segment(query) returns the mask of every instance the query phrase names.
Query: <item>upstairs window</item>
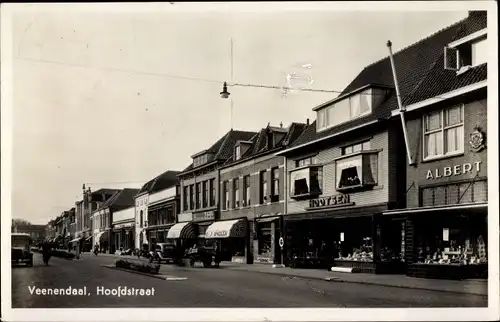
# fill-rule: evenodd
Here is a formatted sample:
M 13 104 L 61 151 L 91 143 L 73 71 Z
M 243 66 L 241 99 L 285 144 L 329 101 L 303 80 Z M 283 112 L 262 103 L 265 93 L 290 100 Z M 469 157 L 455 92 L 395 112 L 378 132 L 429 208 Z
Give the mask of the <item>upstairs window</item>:
M 196 209 L 197 209 L 201 208 L 202 194 L 201 183 L 197 183 L 196 186 Z
M 204 209 L 205 208 L 208 207 L 209 197 L 208 193 L 208 189 L 207 184 L 208 186 L 208 181 L 204 181 L 202 184 L 203 186 L 203 201 L 202 205 Z
M 336 190 L 341 191 L 356 188 L 371 187 L 377 185 L 378 171 L 378 153 L 363 153 L 350 157 L 341 159 L 336 161 Z
M 346 155 L 359 152 L 362 151 L 366 151 L 371 149 L 371 145 L 369 140 L 364 142 L 353 144 L 354 145 L 345 146 L 341 148 L 341 153 L 342 155 Z
M 444 49 L 444 69 L 457 71 L 457 74 L 463 73 L 472 67 L 487 63 L 488 48 L 487 45 L 487 33 L 485 29 L 479 31 L 449 44 Z
M 241 157 L 241 145 L 240 147 L 239 145 L 235 147 L 235 160 L 239 160 Z
M 316 162 L 316 158 L 314 157 L 309 157 L 301 159 L 295 161 L 295 167 L 297 168 L 306 166 L 317 163 Z
M 260 172 L 260 204 L 263 204 L 269 201 L 268 200 L 267 194 L 268 196 L 267 189 L 267 176 L 266 178 L 267 171 L 265 170 Z
M 194 191 L 194 185 L 190 185 L 189 187 L 190 193 L 190 209 L 193 210 L 194 208 L 194 202 L 195 198 Z
M 271 191 L 271 201 L 274 202 L 278 201 L 279 199 L 279 168 L 276 167 L 276 168 L 271 169 L 271 184 L 272 182 Z
M 188 186 L 184 186 L 186 187 L 183 187 L 183 209 L 186 210 L 188 209 L 188 196 L 189 198 Z
M 430 113 L 424 116 L 423 120 L 424 134 L 424 152 L 423 150 L 424 160 L 442 157 L 450 155 L 459 154 L 464 152 L 464 105 L 459 105 L 453 107 Z
M 210 179 L 210 206 L 215 206 L 216 194 L 215 179 Z
M 317 110 L 317 131 L 321 131 L 338 125 L 360 117 L 361 117 L 371 114 L 373 102 L 372 95 L 378 95 L 378 92 L 371 88 L 365 90 L 348 97 L 346 97 L 330 105 Z
M 321 166 L 310 166 L 304 169 L 294 170 L 290 172 L 290 196 L 295 199 L 309 197 L 313 197 L 321 195 L 322 191 L 323 181 L 323 170 Z
M 224 210 L 229 209 L 229 188 L 228 181 L 224 181 L 222 184 L 223 195 L 222 206 L 222 207 Z
M 234 208 L 238 208 L 240 207 L 239 188 L 239 178 L 235 178 L 234 180 L 233 178 L 233 194 Z
M 243 202 L 243 206 L 249 206 L 251 205 L 251 201 L 250 194 L 251 196 L 250 187 L 250 175 L 246 175 L 248 176 L 244 176 L 243 181 Z

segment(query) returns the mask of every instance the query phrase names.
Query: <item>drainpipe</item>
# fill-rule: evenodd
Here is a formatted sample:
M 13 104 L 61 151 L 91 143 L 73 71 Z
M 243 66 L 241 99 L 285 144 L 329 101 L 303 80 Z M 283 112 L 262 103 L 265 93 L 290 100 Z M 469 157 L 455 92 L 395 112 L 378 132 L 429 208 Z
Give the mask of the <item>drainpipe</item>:
M 389 50 L 389 55 L 394 81 L 397 98 L 402 126 L 403 133 L 406 147 L 406 149 L 409 165 L 413 165 L 414 163 L 411 155 L 408 138 L 406 125 L 404 113 L 407 109 L 403 106 L 398 84 L 395 66 L 392 50 L 392 45 L 391 41 L 387 41 L 387 46 Z

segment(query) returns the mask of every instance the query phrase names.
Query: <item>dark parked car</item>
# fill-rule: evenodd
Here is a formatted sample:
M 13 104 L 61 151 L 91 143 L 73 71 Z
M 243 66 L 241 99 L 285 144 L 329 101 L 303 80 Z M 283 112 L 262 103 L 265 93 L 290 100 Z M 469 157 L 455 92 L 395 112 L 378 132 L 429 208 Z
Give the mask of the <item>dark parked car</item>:
M 11 245 L 12 251 L 11 262 L 13 266 L 21 264 L 26 264 L 26 266 L 33 267 L 33 254 L 31 251 L 31 244 L 32 240 L 29 234 L 21 233 L 11 233 Z

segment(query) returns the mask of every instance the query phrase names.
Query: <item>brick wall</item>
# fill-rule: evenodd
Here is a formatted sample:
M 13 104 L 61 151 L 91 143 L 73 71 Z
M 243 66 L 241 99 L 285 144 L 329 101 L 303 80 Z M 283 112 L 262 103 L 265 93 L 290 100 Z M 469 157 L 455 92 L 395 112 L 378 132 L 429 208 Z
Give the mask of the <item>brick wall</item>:
M 220 170 L 220 189 L 223 190 L 222 185 L 224 181 L 229 181 L 229 209 L 225 210 L 221 210 L 221 219 L 227 219 L 245 217 L 252 219 L 261 215 L 275 213 L 284 213 L 284 182 L 285 178 L 284 173 L 284 158 L 275 156 L 271 154 L 266 156 L 258 158 Z M 279 201 L 275 202 L 266 202 L 262 204 L 260 202 L 261 184 L 260 186 L 260 171 L 266 171 L 265 175 L 267 180 L 267 186 L 268 196 L 271 192 L 272 181 L 271 171 L 274 167 L 279 169 Z M 243 177 L 250 174 L 250 195 L 251 205 L 242 206 L 241 202 L 244 198 L 244 190 Z M 239 193 L 240 207 L 236 208 L 233 201 L 233 180 L 239 179 Z M 221 206 L 223 201 L 223 192 L 221 192 L 219 199 Z
M 480 170 L 478 174 L 481 177 L 487 177 L 487 148 L 477 153 L 470 150 L 469 143 L 469 136 L 473 131 L 475 126 L 479 126 L 486 135 L 486 141 L 488 140 L 487 133 L 487 103 L 486 99 L 475 96 L 469 96 L 469 98 L 461 101 L 464 102 L 464 153 L 456 156 L 429 161 L 423 161 L 423 123 L 422 110 L 417 114 L 408 114 L 407 121 L 408 136 L 412 155 L 416 165 L 407 167 L 407 188 L 414 183 L 414 187 L 407 193 L 407 208 L 419 207 L 419 189 L 423 186 L 427 185 L 451 183 L 457 181 L 471 179 L 475 177 L 476 173 L 475 169 L 469 173 L 433 179 L 425 179 L 429 170 L 434 171 L 437 169 L 442 173 L 444 167 L 459 165 L 466 163 L 473 163 L 480 161 Z M 446 101 L 430 109 L 425 109 L 425 112 L 449 107 L 461 102 L 453 101 Z
M 218 198 L 219 192 L 219 186 L 218 181 L 219 174 L 218 169 L 204 174 L 187 179 L 181 180 L 180 189 L 180 197 L 181 213 L 199 211 L 203 211 L 212 210 L 218 207 L 217 201 L 219 197 Z M 215 190 L 216 196 L 215 201 L 215 205 L 196 209 L 196 184 L 205 181 L 209 183 L 211 179 L 215 179 Z M 188 188 L 190 185 L 194 185 L 194 209 L 190 209 L 189 195 L 188 196 L 188 208 L 184 210 L 184 187 L 187 186 Z M 210 187 L 208 183 L 207 188 L 209 191 L 209 198 L 210 196 Z M 189 192 L 189 187 L 188 189 L 188 194 Z M 202 195 L 203 198 L 203 192 Z
M 381 150 L 378 154 L 378 161 L 377 184 L 373 189 L 350 193 L 350 201 L 358 205 L 367 205 L 385 203 L 389 202 L 389 175 L 397 175 L 396 173 L 388 172 L 389 158 L 389 135 L 388 131 L 384 130 L 375 133 L 361 132 L 355 132 L 358 134 L 350 134 L 348 138 L 344 138 L 333 143 L 327 148 L 318 151 L 316 158 L 318 164 L 323 164 L 323 182 L 322 197 L 336 195 L 341 193 L 336 191 L 335 183 L 336 181 L 336 164 L 334 159 L 341 156 L 341 147 L 369 139 L 372 150 Z M 288 197 L 287 204 L 287 214 L 303 212 L 309 207 L 309 200 L 303 200 L 297 201 Z M 295 162 L 292 158 L 287 158 L 287 170 L 289 171 L 295 168 Z M 290 195 L 289 187 L 286 195 Z M 288 175 L 288 182 L 290 180 Z

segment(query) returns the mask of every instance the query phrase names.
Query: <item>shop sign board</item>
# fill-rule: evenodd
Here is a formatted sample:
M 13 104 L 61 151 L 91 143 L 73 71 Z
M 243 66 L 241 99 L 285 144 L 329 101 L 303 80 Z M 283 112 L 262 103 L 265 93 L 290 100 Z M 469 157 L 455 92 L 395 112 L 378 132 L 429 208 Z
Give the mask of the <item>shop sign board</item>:
M 206 237 L 209 238 L 226 237 L 228 236 L 229 232 L 225 230 L 217 230 L 215 231 L 207 231 L 206 233 Z
M 215 211 L 205 211 L 207 212 L 194 213 L 193 216 L 193 221 L 202 221 L 215 220 Z
M 344 205 L 351 204 L 350 199 L 350 195 L 348 194 L 341 194 L 343 195 L 338 195 L 319 198 L 310 200 L 310 204 L 309 207 L 311 208 L 315 208 L 330 207 Z
M 444 178 L 442 177 L 447 177 L 463 175 L 474 172 L 480 172 L 480 165 L 483 161 L 477 161 L 472 163 L 467 163 L 451 166 L 441 168 L 437 168 L 433 170 L 428 170 L 426 176 L 426 180 Z

